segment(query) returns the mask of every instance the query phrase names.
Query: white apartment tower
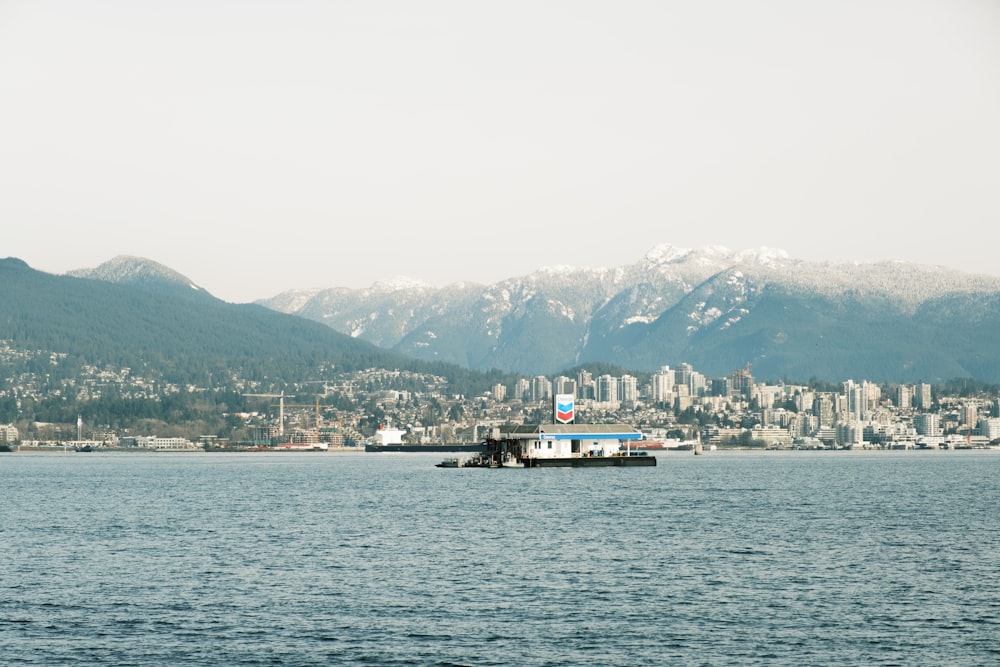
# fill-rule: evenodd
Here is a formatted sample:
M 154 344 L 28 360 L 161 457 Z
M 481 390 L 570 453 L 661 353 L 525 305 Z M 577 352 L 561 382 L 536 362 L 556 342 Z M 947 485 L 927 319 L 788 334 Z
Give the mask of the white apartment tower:
M 552 397 L 552 384 L 550 380 L 544 376 L 536 376 L 531 382 L 531 398 L 535 401 L 546 400 Z
M 937 437 L 941 436 L 940 418 L 938 414 L 930 413 L 923 413 L 914 416 L 913 420 L 915 429 L 919 435 L 931 437 Z
M 596 400 L 599 402 L 614 402 L 618 401 L 618 378 L 610 375 L 602 375 L 597 379 L 596 394 Z
M 634 402 L 638 400 L 638 378 L 628 375 L 623 375 L 620 379 L 619 394 L 620 400 L 624 402 Z
M 906 385 L 900 385 L 895 388 L 894 402 L 897 408 L 905 410 L 911 408 L 912 404 L 912 390 L 910 386 Z
M 672 400 L 674 385 L 674 375 L 669 366 L 663 366 L 660 370 L 652 376 L 651 383 L 651 388 L 652 400 L 657 403 L 664 403 Z
M 920 383 L 916 385 L 915 394 L 916 408 L 922 410 L 929 410 L 932 405 L 932 394 L 931 385 L 926 383 Z

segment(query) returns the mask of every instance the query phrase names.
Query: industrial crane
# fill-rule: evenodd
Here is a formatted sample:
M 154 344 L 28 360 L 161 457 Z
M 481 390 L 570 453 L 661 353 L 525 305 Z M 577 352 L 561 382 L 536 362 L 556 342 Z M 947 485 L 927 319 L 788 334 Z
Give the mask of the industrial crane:
M 267 394 L 244 394 L 244 396 L 251 397 L 279 398 L 279 435 L 284 437 L 284 400 L 286 396 L 283 390 L 280 394 L 275 394 L 271 393 Z M 288 398 L 294 398 L 294 396 L 289 395 Z

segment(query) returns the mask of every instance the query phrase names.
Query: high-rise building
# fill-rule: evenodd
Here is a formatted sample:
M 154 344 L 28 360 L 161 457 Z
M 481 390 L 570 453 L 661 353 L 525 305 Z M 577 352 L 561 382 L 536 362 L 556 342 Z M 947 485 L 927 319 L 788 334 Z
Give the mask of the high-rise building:
M 515 387 L 515 395 L 518 400 L 531 400 L 531 382 L 525 378 L 519 378 Z
M 753 387 L 753 378 L 748 367 L 745 369 L 739 369 L 733 372 L 731 376 L 731 390 L 734 395 L 738 395 L 748 399 L 750 398 Z
M 596 382 L 596 400 L 599 402 L 615 402 L 619 400 L 618 389 L 618 378 L 607 374 L 599 377 Z
M 544 376 L 537 376 L 531 380 L 531 400 L 536 401 L 547 400 L 553 396 L 552 387 L 552 382 Z
M 559 376 L 553 381 L 554 391 L 555 394 L 570 394 L 575 396 L 577 393 L 577 382 L 571 378 L 564 376 Z
M 493 385 L 492 392 L 494 400 L 501 402 L 505 400 L 506 394 L 506 387 L 502 384 L 497 384 Z
M 940 418 L 938 414 L 932 413 L 922 413 L 914 416 L 913 421 L 915 429 L 919 435 L 931 437 L 937 437 L 941 436 Z
M 827 395 L 819 395 L 814 399 L 812 407 L 813 415 L 818 419 L 820 427 L 831 427 L 834 423 L 834 417 L 835 413 L 833 400 Z
M 910 409 L 912 405 L 912 388 L 907 385 L 900 385 L 895 388 L 893 401 L 897 408 L 905 410 Z
M 843 383 L 844 393 L 846 400 L 846 419 L 849 421 L 862 421 L 866 418 L 868 411 L 868 385 L 867 381 L 862 384 L 857 384 L 852 380 L 848 380 Z
M 978 426 L 979 435 L 986 437 L 990 441 L 1000 438 L 1000 418 L 980 418 Z
M 688 379 L 688 387 L 692 396 L 703 396 L 707 393 L 708 381 L 704 375 L 698 372 L 692 372 Z
M 620 378 L 619 393 L 619 397 L 622 402 L 634 402 L 638 400 L 638 379 L 630 375 L 624 375 Z
M 915 396 L 916 408 L 922 410 L 927 410 L 931 409 L 932 403 L 932 389 L 930 384 L 924 383 L 920 383 L 916 385 L 915 392 Z
M 577 376 L 577 397 L 581 399 L 594 399 L 596 396 L 596 389 L 592 374 L 588 371 L 582 369 Z
M 652 376 L 651 383 L 651 395 L 653 401 L 657 403 L 664 403 L 672 400 L 673 396 L 674 382 L 674 374 L 668 366 L 663 366 L 660 370 Z
M 978 406 L 973 403 L 965 403 L 959 411 L 959 420 L 960 418 L 959 428 L 960 432 L 964 430 L 970 431 L 977 422 L 978 420 Z

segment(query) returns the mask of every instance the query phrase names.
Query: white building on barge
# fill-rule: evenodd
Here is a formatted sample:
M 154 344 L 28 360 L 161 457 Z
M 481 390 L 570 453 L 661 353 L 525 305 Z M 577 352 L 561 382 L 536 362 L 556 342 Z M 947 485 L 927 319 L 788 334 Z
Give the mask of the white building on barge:
M 656 458 L 643 451 L 633 450 L 631 444 L 643 438 L 641 432 L 623 424 L 592 424 L 554 423 L 513 426 L 505 429 L 501 428 L 499 441 L 490 444 L 497 449 L 492 454 L 506 464 L 520 464 L 526 467 L 580 467 L 603 466 L 656 466 Z

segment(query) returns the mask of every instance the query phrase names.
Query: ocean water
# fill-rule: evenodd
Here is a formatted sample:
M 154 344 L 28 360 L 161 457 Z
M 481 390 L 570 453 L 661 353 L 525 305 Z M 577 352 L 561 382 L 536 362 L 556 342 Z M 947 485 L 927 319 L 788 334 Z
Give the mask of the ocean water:
M 0 454 L 0 665 L 441 665 L 995 665 L 1000 657 L 1000 452 L 951 452 L 661 453 L 655 469 L 435 469 L 440 454 Z

